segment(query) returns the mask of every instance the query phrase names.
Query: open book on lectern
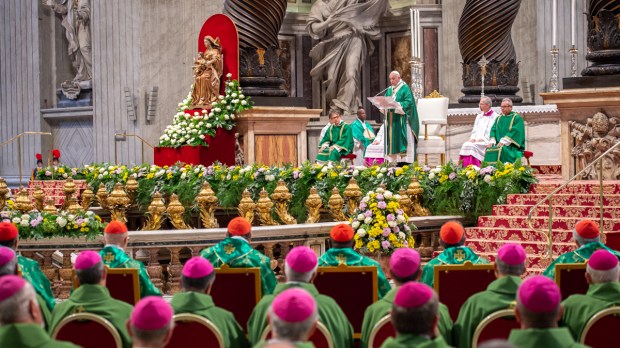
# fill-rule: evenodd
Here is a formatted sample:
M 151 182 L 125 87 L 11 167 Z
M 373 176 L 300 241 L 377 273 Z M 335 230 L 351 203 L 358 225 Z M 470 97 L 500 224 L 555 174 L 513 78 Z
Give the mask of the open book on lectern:
M 395 112 L 399 114 L 405 114 L 405 113 L 400 102 L 396 102 L 394 96 L 376 96 L 366 98 L 376 107 L 383 113 L 385 113 L 385 110 L 391 109 L 395 109 Z

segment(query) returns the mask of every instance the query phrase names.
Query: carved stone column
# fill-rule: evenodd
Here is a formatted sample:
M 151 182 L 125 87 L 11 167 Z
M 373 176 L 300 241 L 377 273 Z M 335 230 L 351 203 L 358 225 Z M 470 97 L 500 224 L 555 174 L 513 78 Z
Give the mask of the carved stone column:
M 169 248 L 171 260 L 168 266 L 168 271 L 169 275 L 166 294 L 172 295 L 180 290 L 180 286 L 179 284 L 181 277 L 181 273 L 183 266 L 179 259 L 179 255 L 182 248 L 180 247 L 176 247 L 172 248 Z
M 158 255 L 158 249 L 148 249 L 149 253 L 149 263 L 147 267 L 147 271 L 152 282 L 159 290 L 163 292 L 164 288 L 163 277 L 162 278 L 163 272 L 163 268 L 159 262 Z
M 519 78 L 519 71 L 517 58 L 511 35 L 511 29 L 522 0 L 467 0 L 459 24 L 458 32 L 459 46 L 463 61 L 463 71 L 462 78 L 464 88 L 461 90 L 465 95 L 458 99 L 460 103 L 479 103 L 481 91 L 481 68 L 478 64 L 483 55 L 489 62 L 486 68 L 484 83 L 484 94 L 496 100 L 509 97 L 513 102 L 522 102 L 522 98 L 516 95 Z
M 284 81 L 280 58 L 281 54 L 278 39 L 278 35 L 287 7 L 287 0 L 226 0 L 223 13 L 229 16 L 237 27 L 239 34 L 240 54 L 240 81 L 245 95 L 254 96 L 287 97 L 288 93 L 283 88 Z
M 587 43 L 589 53 L 586 55 L 586 59 L 593 64 L 586 68 L 581 72 L 582 76 L 616 75 L 620 73 L 620 31 L 619 27 L 620 15 L 620 0 L 589 0 L 588 5 L 587 20 L 588 20 Z

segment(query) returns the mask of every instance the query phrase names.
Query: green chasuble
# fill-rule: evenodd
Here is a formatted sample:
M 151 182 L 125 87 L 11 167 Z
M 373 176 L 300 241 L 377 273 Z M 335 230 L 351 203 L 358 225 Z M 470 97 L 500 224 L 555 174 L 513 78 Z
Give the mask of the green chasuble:
M 513 163 L 517 160 L 523 157 L 523 153 L 525 148 L 525 131 L 523 118 L 514 111 L 507 115 L 500 114 L 496 119 L 491 129 L 490 135 L 490 139 L 494 139 L 497 145 L 486 149 L 484 161 L 494 165 L 498 160 L 504 163 L 508 162 Z M 510 145 L 497 146 L 502 138 L 510 141 Z
M 444 251 L 435 258 L 429 261 L 424 267 L 420 281 L 432 287 L 434 283 L 434 266 L 441 265 L 462 264 L 466 261 L 469 261 L 473 264 L 488 264 L 489 261 L 477 255 L 469 248 L 465 246 L 446 248 Z
M 17 255 L 18 265 L 24 279 L 28 281 L 32 285 L 38 295 L 39 294 L 44 300 L 46 305 L 51 312 L 54 309 L 55 305 L 55 300 L 51 288 L 50 281 L 41 270 L 38 262 L 20 255 Z
M 261 283 L 262 295 L 271 294 L 276 286 L 277 281 L 271 267 L 270 259 L 258 251 L 252 248 L 250 244 L 243 237 L 227 237 L 219 243 L 209 248 L 202 250 L 200 255 L 209 260 L 214 267 L 218 268 L 225 264 L 232 268 L 243 268 L 260 267 L 262 281 Z
M 544 272 L 543 275 L 554 279 L 555 273 L 555 265 L 562 263 L 562 264 L 569 263 L 583 263 L 587 261 L 595 251 L 599 249 L 603 249 L 607 250 L 618 257 L 620 261 L 620 252 L 614 250 L 609 248 L 600 242 L 593 242 L 585 245 L 581 247 L 574 251 L 565 253 L 561 255 L 552 262 L 547 268 Z
M 519 348 L 549 348 L 553 347 L 572 348 L 587 347 L 576 342 L 571 335 L 567 328 L 549 328 L 547 329 L 513 329 L 510 333 L 508 340 L 509 342 Z
M 421 336 L 410 334 L 398 334 L 396 338 L 390 336 L 381 346 L 381 348 L 437 348 L 452 347 L 440 336 L 438 336 L 433 339 Z
M 516 295 L 518 288 L 521 283 L 521 278 L 514 276 L 505 276 L 495 280 L 488 285 L 487 290 L 478 293 L 470 297 L 462 306 L 452 332 L 454 345 L 460 348 L 467 348 L 471 347 L 474 332 L 479 323 L 488 315 L 499 310 L 512 308 L 514 306 Z
M 36 294 L 37 300 L 38 303 L 41 310 L 41 314 L 42 314 L 45 325 L 46 330 L 50 327 L 51 319 L 51 313 L 47 306 L 47 303 L 46 303 L 44 298 L 38 294 Z
M 112 245 L 107 245 L 99 252 L 105 265 L 111 268 L 138 268 L 139 272 L 140 294 L 141 298 L 148 296 L 161 296 L 161 293 L 158 288 L 154 286 L 150 279 L 147 271 L 143 263 L 132 259 L 119 247 Z
M 589 287 L 588 291 L 585 295 L 581 294 L 572 295 L 563 301 L 564 309 L 561 325 L 567 327 L 575 340 L 579 340 L 582 331 L 588 320 L 598 312 L 612 306 L 620 306 L 620 282 L 616 282 L 592 284 Z
M 312 295 L 316 302 L 318 307 L 318 320 L 325 325 L 327 329 L 332 335 L 334 342 L 334 347 L 351 347 L 353 343 L 353 328 L 345 314 L 335 301 L 331 297 L 320 294 L 313 284 L 294 282 L 289 282 L 284 284 L 278 284 L 275 289 L 273 294 L 263 297 L 254 309 L 248 321 L 248 336 L 251 342 L 256 343 L 260 341 L 263 332 L 267 325 L 267 316 L 268 310 L 275 297 L 282 292 L 291 288 L 302 288 Z
M 122 339 L 123 347 L 131 347 L 131 339 L 126 329 L 126 323 L 130 316 L 133 308 L 130 304 L 112 298 L 107 288 L 101 285 L 84 284 L 75 289 L 68 299 L 58 304 L 52 314 L 52 320 L 47 332 L 51 334 L 61 320 L 72 314 L 84 312 L 98 315 L 108 320 L 118 331 Z
M 285 342 L 291 344 L 297 348 L 315 348 L 314 344 L 311 342 L 291 342 L 284 340 L 281 342 Z M 252 347 L 255 348 L 261 348 L 265 346 L 267 342 L 263 341 L 261 341 Z
M 325 145 L 325 147 L 322 151 L 318 153 L 316 160 L 322 162 L 332 161 L 336 162 L 340 161 L 341 156 L 350 154 L 352 151 L 354 146 L 351 126 L 341 121 L 339 125 L 331 124 L 319 144 L 319 149 Z
M 53 340 L 42 327 L 34 323 L 20 323 L 16 324 L 9 324 L 0 326 L 0 347 L 39 348 L 78 348 L 80 347 L 69 342 Z
M 387 110 L 385 122 L 386 126 L 384 135 L 385 153 L 387 155 L 406 153 L 408 144 L 407 137 L 407 130 L 406 126 L 408 123 L 416 141 L 419 133 L 419 122 L 417 110 L 414 97 L 408 85 L 402 80 L 395 88 L 392 86 L 388 88 L 385 94 L 386 97 L 395 95 L 395 101 L 400 103 L 405 114 L 397 114 L 394 109 Z M 396 92 L 394 95 L 394 88 Z
M 370 145 L 375 137 L 375 135 L 371 125 L 365 120 L 363 125 L 362 122 L 359 118 L 356 118 L 354 122 L 351 125 L 353 138 L 359 140 L 362 146 L 365 155 L 365 150 L 368 145 Z
M 365 256 L 363 256 L 356 252 L 351 248 L 331 248 L 324 253 L 318 260 L 318 266 L 337 266 L 341 264 L 344 264 L 348 266 L 373 266 L 377 267 L 378 283 L 378 297 L 382 298 L 391 290 L 391 286 L 384 273 L 379 263 L 373 259 Z
M 190 291 L 188 292 L 177 292 L 173 297 L 170 302 L 175 314 L 188 313 L 194 314 L 209 319 L 220 331 L 224 338 L 225 347 L 232 348 L 244 348 L 250 346 L 242 327 L 239 324 L 232 313 L 215 305 L 210 295 Z
M 369 342 L 371 331 L 378 322 L 382 318 L 390 313 L 398 287 L 391 290 L 381 299 L 367 308 L 364 314 L 364 318 L 362 326 L 361 339 L 361 348 L 366 348 Z M 438 325 L 439 333 L 449 345 L 451 341 L 451 332 L 453 325 L 447 306 L 439 302 L 439 311 L 440 317 Z

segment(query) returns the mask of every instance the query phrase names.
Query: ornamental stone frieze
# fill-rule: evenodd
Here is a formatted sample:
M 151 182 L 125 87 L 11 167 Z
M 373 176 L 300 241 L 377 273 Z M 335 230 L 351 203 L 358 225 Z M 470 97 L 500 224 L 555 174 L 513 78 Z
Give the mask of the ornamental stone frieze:
M 616 117 L 609 117 L 602 112 L 598 112 L 588 119 L 585 124 L 574 121 L 570 121 L 571 136 L 574 140 L 574 146 L 570 152 L 575 159 L 577 173 L 583 169 L 604 153 L 611 148 L 619 141 L 620 133 L 620 118 Z M 615 180 L 620 179 L 620 149 L 615 149 L 603 158 L 602 176 L 604 180 Z M 585 172 L 581 175 L 581 179 L 599 179 L 599 165 L 595 165 L 591 170 Z

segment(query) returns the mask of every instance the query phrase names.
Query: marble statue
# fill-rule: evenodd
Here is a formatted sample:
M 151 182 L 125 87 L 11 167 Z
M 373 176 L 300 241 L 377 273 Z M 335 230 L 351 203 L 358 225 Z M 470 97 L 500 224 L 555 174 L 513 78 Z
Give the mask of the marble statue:
M 617 143 L 620 139 L 620 118 L 616 117 L 609 117 L 602 112 L 598 112 L 592 117 L 587 119 L 585 124 L 574 121 L 568 122 L 571 129 L 571 136 L 574 140 L 574 146 L 571 152 L 577 163 L 577 171 L 581 170 L 598 158 Z M 620 179 L 620 149 L 615 149 L 605 155 L 601 162 L 603 162 L 602 175 L 604 180 L 616 180 Z M 599 179 L 599 164 L 596 164 L 593 169 L 585 172 L 581 175 L 581 179 Z
M 340 109 L 346 115 L 354 115 L 361 106 L 361 79 L 360 72 L 366 57 L 371 55 L 374 50 L 372 41 L 380 39 L 379 18 L 389 10 L 389 0 L 368 0 L 364 2 L 357 0 L 317 0 L 311 8 L 306 24 L 306 28 L 312 38 L 320 41 L 309 53 L 316 63 L 310 73 L 312 77 L 319 78 L 323 81 L 325 99 L 331 109 Z
M 199 53 L 199 57 L 195 60 L 193 68 L 194 70 L 194 86 L 191 94 L 193 107 L 205 106 L 210 104 L 218 99 L 220 88 L 221 77 L 223 73 L 223 63 L 221 51 L 221 47 L 219 38 L 214 39 L 210 36 L 205 36 L 204 41 L 206 47 L 204 53 Z

